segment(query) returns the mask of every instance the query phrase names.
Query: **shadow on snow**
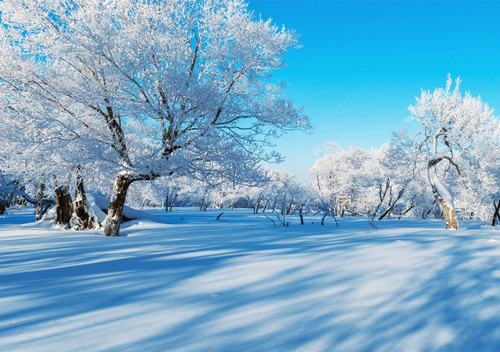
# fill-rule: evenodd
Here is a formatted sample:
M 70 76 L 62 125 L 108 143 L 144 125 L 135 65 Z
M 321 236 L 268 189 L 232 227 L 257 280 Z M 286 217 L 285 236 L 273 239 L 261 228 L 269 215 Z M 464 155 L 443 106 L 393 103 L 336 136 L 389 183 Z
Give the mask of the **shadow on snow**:
M 480 229 L 454 232 L 442 231 L 440 222 L 381 222 L 376 230 L 369 230 L 365 221 L 342 219 L 339 227 L 312 225 L 274 228 L 268 219 L 245 212 L 225 213 L 219 221 L 214 220 L 219 212 L 197 213 L 186 211 L 170 214 L 154 213 L 166 223 L 135 222 L 122 229 L 128 237 L 108 238 L 85 232 L 61 231 L 20 224 L 25 220 L 0 219 L 0 350 L 25 350 L 49 351 L 58 350 L 75 351 L 84 350 L 121 351 L 140 349 L 150 351 L 364 351 L 412 350 L 495 351 L 500 348 L 500 242 L 491 239 L 495 232 L 487 233 Z

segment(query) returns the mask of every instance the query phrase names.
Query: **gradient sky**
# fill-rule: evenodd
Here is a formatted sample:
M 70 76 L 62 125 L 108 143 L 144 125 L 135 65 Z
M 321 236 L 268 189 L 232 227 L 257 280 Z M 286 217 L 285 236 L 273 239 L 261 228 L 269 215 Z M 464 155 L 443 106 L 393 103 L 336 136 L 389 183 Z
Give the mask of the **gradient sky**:
M 301 180 L 307 180 L 309 169 L 317 158 L 317 152 L 322 150 L 324 141 L 338 141 L 344 148 L 353 145 L 369 149 L 376 148 L 390 141 L 392 130 L 405 128 L 409 105 L 414 103 L 422 88 L 431 90 L 445 85 L 448 74 L 462 79 L 462 91 L 469 91 L 475 96 L 479 95 L 495 110 L 500 110 L 500 1 L 432 1 L 428 0 L 354 1 L 249 0 L 250 10 L 266 19 L 271 17 L 274 23 L 296 31 L 300 36 L 301 49 L 291 51 L 286 58 L 287 67 L 277 72 L 276 77 L 288 83 L 287 94 L 298 106 L 302 106 L 311 119 L 313 130 L 310 135 L 298 132 L 290 133 L 277 141 L 277 149 L 287 158 L 283 164 L 269 166 L 293 173 Z

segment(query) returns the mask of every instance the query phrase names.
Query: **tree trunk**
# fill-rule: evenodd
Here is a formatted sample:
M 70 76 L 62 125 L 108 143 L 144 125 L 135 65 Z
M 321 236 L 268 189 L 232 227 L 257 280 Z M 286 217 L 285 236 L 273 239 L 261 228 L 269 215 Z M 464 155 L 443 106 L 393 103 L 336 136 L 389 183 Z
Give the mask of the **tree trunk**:
M 439 179 L 437 175 L 436 167 L 437 163 L 443 159 L 440 158 L 429 160 L 428 165 L 428 175 L 429 181 L 431 185 L 433 194 L 439 205 L 442 211 L 444 216 L 446 229 L 458 230 L 458 222 L 457 222 L 455 209 L 453 203 L 453 199 L 451 195 L 442 184 Z
M 76 188 L 75 197 L 73 204 L 73 228 L 77 230 L 88 230 L 97 228 L 101 227 L 98 219 L 93 217 L 89 214 L 82 174 L 78 171 Z
M 165 199 L 165 212 L 168 212 L 169 210 L 169 191 L 167 188 L 167 191 Z
M 37 196 L 36 216 L 36 221 L 38 221 L 42 219 L 43 213 L 43 203 L 45 196 L 44 192 L 45 188 L 45 183 L 43 182 L 41 182 L 38 189 Z
M 260 198 L 256 203 L 254 209 L 254 214 L 258 214 L 258 211 L 260 207 Z
M 495 208 L 492 221 L 492 226 L 495 226 L 496 224 L 497 218 L 500 222 L 500 202 L 499 200 L 498 205 L 494 203 L 494 208 Z
M 328 213 L 324 212 L 326 213 L 324 214 L 321 220 L 321 225 L 325 226 L 324 225 L 324 223 L 326 216 L 327 218 Z
M 205 203 L 205 199 L 207 195 L 208 191 L 209 190 L 205 190 L 204 194 L 202 198 L 200 207 L 200 211 L 204 211 L 203 210 Z M 205 209 L 206 211 L 206 208 Z
M 7 202 L 2 200 L 0 200 L 0 215 L 3 215 L 4 214 L 7 207 Z
M 338 200 L 337 207 L 337 214 L 339 217 L 343 217 L 345 213 L 346 207 L 346 202 L 344 202 L 343 198 L 341 198 Z
M 407 214 L 410 210 L 414 208 L 417 204 L 413 204 L 407 208 L 398 218 L 398 220 L 401 220 L 403 216 Z
M 440 206 L 443 212 L 443 214 L 445 219 L 446 229 L 457 230 L 459 229 L 458 224 L 456 217 L 456 213 L 454 208 L 447 203 L 445 202 L 441 202 L 440 200 Z
M 57 224 L 64 225 L 65 227 L 69 227 L 72 213 L 72 202 L 71 197 L 66 187 L 58 187 L 55 189 L 56 197 L 56 213 L 54 222 Z
M 127 192 L 130 185 L 134 180 L 131 174 L 124 174 L 120 173 L 117 177 L 113 188 L 113 192 L 109 207 L 107 213 L 104 230 L 104 234 L 107 236 L 119 236 L 119 231 L 122 218 L 123 208 L 125 203 L 126 197 Z

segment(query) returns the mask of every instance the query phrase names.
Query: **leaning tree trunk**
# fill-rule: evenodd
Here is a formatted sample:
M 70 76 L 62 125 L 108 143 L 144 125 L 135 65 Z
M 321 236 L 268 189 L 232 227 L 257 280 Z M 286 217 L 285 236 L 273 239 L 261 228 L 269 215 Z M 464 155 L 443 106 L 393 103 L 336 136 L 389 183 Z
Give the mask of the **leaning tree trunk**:
M 443 212 L 444 217 L 446 226 L 446 229 L 458 230 L 458 224 L 452 196 L 448 191 L 442 184 L 437 175 L 436 165 L 444 158 L 434 158 L 428 162 L 428 175 L 429 181 L 431 185 L 434 196 Z
M 107 213 L 104 230 L 104 234 L 107 236 L 119 236 L 119 231 L 122 217 L 123 209 L 125 203 L 126 197 L 127 192 L 130 185 L 134 180 L 131 174 L 121 173 L 117 177 L 113 189 L 113 193 Z
M 68 187 L 58 187 L 55 189 L 56 197 L 56 213 L 54 222 L 57 224 L 64 225 L 65 227 L 69 227 L 72 213 L 72 200 L 67 188 Z

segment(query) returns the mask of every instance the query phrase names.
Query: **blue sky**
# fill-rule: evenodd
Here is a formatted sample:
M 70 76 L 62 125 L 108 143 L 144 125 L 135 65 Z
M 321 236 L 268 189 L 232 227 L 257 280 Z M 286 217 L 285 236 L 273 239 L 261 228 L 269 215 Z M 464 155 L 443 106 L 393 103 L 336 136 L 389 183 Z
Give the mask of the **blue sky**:
M 276 77 L 290 84 L 287 95 L 310 116 L 314 130 L 309 136 L 298 132 L 291 133 L 277 141 L 278 149 L 287 159 L 279 168 L 295 174 L 304 181 L 325 141 L 338 141 L 345 147 L 352 145 L 368 148 L 377 148 L 390 141 L 391 130 L 404 128 L 408 105 L 413 104 L 422 87 L 428 89 L 444 86 L 448 74 L 462 77 L 462 91 L 469 91 L 475 96 L 480 95 L 495 111 L 500 109 L 500 1 L 397 1 L 321 1 L 249 0 L 249 6 L 254 13 L 297 32 L 302 49 L 290 51 L 286 59 L 287 67 L 277 72 Z

